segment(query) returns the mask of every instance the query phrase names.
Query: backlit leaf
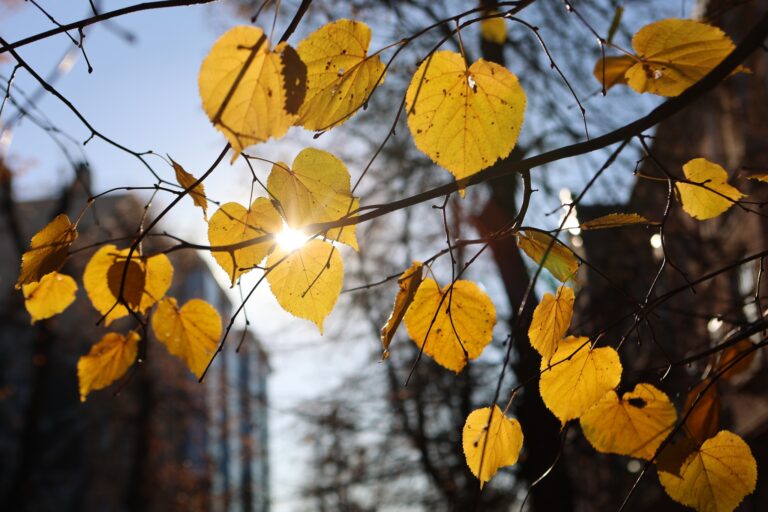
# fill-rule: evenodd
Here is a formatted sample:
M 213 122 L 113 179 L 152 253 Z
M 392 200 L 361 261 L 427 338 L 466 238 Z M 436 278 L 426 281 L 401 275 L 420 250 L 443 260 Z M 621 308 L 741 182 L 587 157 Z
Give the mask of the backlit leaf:
M 498 406 L 494 405 L 492 409 L 488 407 L 477 409 L 471 412 L 467 418 L 462 433 L 462 444 L 467 464 L 472 472 L 481 481 L 481 486 L 492 478 L 499 468 L 516 464 L 523 441 L 523 434 L 519 422 L 515 419 L 506 417 Z
M 352 20 L 342 19 L 327 24 L 312 33 L 297 46 L 298 54 L 307 67 L 307 89 L 306 98 L 300 109 L 297 123 L 309 130 L 327 130 L 346 121 L 366 102 L 381 78 L 383 80 L 384 65 L 378 55 L 369 57 L 367 54 L 371 37 L 371 29 L 364 23 Z
M 132 331 L 125 336 L 121 334 L 112 332 L 105 334 L 100 341 L 93 345 L 87 355 L 80 357 L 77 363 L 77 370 L 79 385 L 80 398 L 83 402 L 91 391 L 105 388 L 123 376 L 133 364 L 137 357 L 140 337 L 136 332 Z
M 185 189 L 187 189 L 193 185 L 197 180 L 194 176 L 186 171 L 182 166 L 172 159 L 171 161 L 178 184 Z M 189 192 L 190 197 L 192 198 L 195 205 L 200 207 L 203 211 L 205 220 L 207 220 L 207 202 L 204 185 L 200 183 Z
M 544 359 L 541 366 L 540 393 L 545 404 L 563 424 L 572 419 L 578 418 L 598 402 L 620 383 L 622 368 L 617 352 L 612 347 L 605 347 L 590 349 L 588 338 L 570 336 L 561 340 L 551 362 L 551 369 Z
M 33 325 L 38 320 L 50 318 L 66 310 L 75 299 L 75 294 L 78 288 L 77 284 L 72 277 L 56 272 L 52 272 L 43 276 L 40 281 L 23 285 L 22 289 L 25 300 L 25 306 L 31 317 Z
M 531 344 L 541 355 L 544 361 L 549 362 L 556 350 L 559 342 L 564 336 L 570 324 L 573 312 L 573 305 L 575 300 L 574 291 L 570 287 L 560 286 L 557 291 L 556 295 L 546 293 L 534 311 L 528 334 Z
M 754 349 L 754 344 L 747 339 L 740 341 L 724 350 L 721 354 L 717 367 L 718 371 L 722 370 L 729 366 L 734 360 L 745 352 L 750 352 L 737 362 L 722 374 L 722 378 L 729 380 L 737 377 L 748 370 L 751 366 L 757 353 Z
M 282 137 L 294 123 L 306 91 L 306 67 L 292 48 L 283 42 L 272 50 L 262 29 L 248 26 L 239 26 L 230 30 L 217 40 L 202 64 L 198 79 L 199 90 L 205 112 L 215 127 L 224 134 L 234 150 L 233 162 L 245 147 L 274 138 Z
M 639 60 L 627 70 L 626 75 L 629 86 L 640 93 L 647 92 L 664 96 L 676 96 L 705 76 L 733 51 L 735 46 L 731 39 L 719 28 L 697 21 L 686 19 L 664 19 L 645 26 L 634 35 L 632 43 Z
M 606 90 L 618 84 L 626 84 L 627 80 L 624 73 L 637 62 L 636 57 L 626 56 L 616 56 L 601 58 L 597 61 L 593 70 L 594 77 L 604 86 Z
M 91 303 L 101 314 L 105 315 L 105 325 L 109 325 L 112 321 L 130 314 L 125 305 L 118 302 L 124 272 L 126 276 L 123 297 L 133 312 L 145 313 L 152 305 L 163 297 L 170 286 L 173 275 L 173 268 L 167 256 L 160 254 L 147 258 L 142 258 L 135 251 L 129 262 L 125 262 L 130 249 L 118 250 L 116 246 L 109 244 L 99 249 L 91 258 L 86 266 L 83 278 L 84 286 Z
M 469 176 L 494 164 L 498 159 L 507 157 L 515 145 L 522 125 L 526 103 L 526 96 L 515 75 L 498 64 L 480 59 L 468 68 L 461 54 L 448 51 L 438 51 L 421 64 L 413 77 L 406 94 L 408 125 L 417 147 L 428 155 L 433 161 L 447 169 L 458 179 Z
M 705 441 L 701 447 L 687 458 L 681 467 L 680 476 L 662 471 L 657 472 L 661 483 L 668 495 L 677 502 L 693 508 L 699 512 L 729 512 L 735 509 L 745 497 L 755 491 L 757 476 L 757 466 L 749 446 L 737 435 L 727 431 L 720 431 L 717 435 Z
M 279 304 L 287 311 L 295 316 L 309 320 L 316 324 L 322 333 L 324 320 L 332 310 L 342 289 L 343 279 L 343 263 L 338 249 L 326 242 L 318 240 L 311 240 L 291 253 L 278 247 L 268 258 L 267 265 L 270 270 L 267 277 L 270 287 Z
M 491 18 L 483 19 L 480 24 L 481 37 L 487 41 L 494 44 L 501 45 L 505 43 L 507 39 L 507 31 L 505 21 L 503 17 L 495 17 Z
M 635 213 L 612 213 L 583 223 L 579 226 L 582 230 L 593 230 L 600 229 L 615 228 L 632 225 L 652 225 L 657 223 L 650 221 L 643 216 Z
M 201 299 L 191 299 L 179 309 L 176 299 L 169 297 L 159 302 L 156 310 L 152 317 L 151 325 L 156 338 L 165 345 L 170 353 L 182 359 L 193 374 L 200 378 L 216 350 L 222 331 L 222 323 L 220 315 L 214 307 Z
M 685 404 L 682 410 L 684 415 L 688 413 L 699 394 L 704 393 L 686 419 L 684 426 L 684 432 L 700 446 L 707 439 L 714 435 L 719 430 L 720 404 L 719 394 L 715 385 L 711 385 L 711 380 L 705 379 L 692 389 L 686 397 Z
M 414 260 L 412 265 L 399 277 L 398 282 L 399 289 L 395 298 L 393 310 L 386 323 L 381 330 L 381 339 L 384 351 L 382 356 L 385 360 L 389 354 L 389 347 L 395 333 L 411 303 L 422 281 L 423 275 L 423 263 Z
M 549 234 L 531 230 L 518 233 L 518 246 L 539 265 L 543 265 L 554 277 L 562 282 L 574 279 L 580 264 L 573 251 L 556 239 L 552 242 L 553 238 Z M 551 247 L 545 259 L 544 256 L 551 244 Z
M 695 219 L 704 220 L 716 217 L 728 210 L 737 201 L 745 196 L 737 189 L 727 183 L 728 173 L 719 165 L 702 158 L 696 158 L 683 165 L 683 170 L 687 179 L 696 184 L 677 182 L 676 186 L 679 193 L 683 210 Z
M 460 280 L 455 282 L 450 293 L 451 286 L 447 284 L 441 291 L 435 279 L 424 279 L 405 315 L 404 321 L 409 335 L 416 345 L 443 367 L 459 373 L 469 360 L 479 357 L 486 345 L 492 340 L 493 328 L 496 322 L 496 314 L 494 304 L 486 293 L 475 282 Z M 440 298 L 448 294 L 442 302 Z
M 77 237 L 76 228 L 71 224 L 67 215 L 60 214 L 41 230 L 32 237 L 29 248 L 22 256 L 21 271 L 15 287 L 19 289 L 25 284 L 37 282 L 45 275 L 60 269 L 66 260 L 69 247 Z
M 278 200 L 287 224 L 292 228 L 299 229 L 311 224 L 338 220 L 359 207 L 359 200 L 350 194 L 350 174 L 342 161 L 329 152 L 310 148 L 306 148 L 299 153 L 290 168 L 284 162 L 274 165 L 268 178 L 267 187 L 272 195 Z M 358 249 L 355 226 L 347 226 L 342 228 L 329 230 L 326 236 L 330 240 L 342 242 Z
M 580 423 L 585 436 L 598 452 L 612 453 L 650 460 L 660 445 L 674 427 L 677 417 L 676 409 L 664 392 L 649 384 L 638 384 L 633 391 L 625 393 L 620 400 L 615 391 L 611 390 L 603 398 L 580 417 Z
M 211 218 L 208 225 L 208 238 L 211 246 L 217 247 L 242 243 L 268 235 L 277 233 L 282 227 L 282 221 L 278 213 L 267 198 L 261 198 L 256 199 L 248 209 L 237 203 L 232 202 L 223 204 L 214 214 Z M 252 244 L 242 248 L 230 250 L 211 251 L 214 258 L 217 262 L 228 275 L 233 286 L 239 276 L 251 270 L 263 260 L 272 250 L 275 245 L 275 240 L 270 240 Z

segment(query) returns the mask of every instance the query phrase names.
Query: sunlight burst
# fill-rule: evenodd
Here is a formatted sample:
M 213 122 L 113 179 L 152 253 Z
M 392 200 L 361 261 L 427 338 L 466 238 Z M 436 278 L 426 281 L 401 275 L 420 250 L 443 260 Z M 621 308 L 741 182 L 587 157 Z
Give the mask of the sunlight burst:
M 279 246 L 283 251 L 290 252 L 300 248 L 308 241 L 307 235 L 301 231 L 290 227 L 284 223 L 281 231 L 274 236 Z

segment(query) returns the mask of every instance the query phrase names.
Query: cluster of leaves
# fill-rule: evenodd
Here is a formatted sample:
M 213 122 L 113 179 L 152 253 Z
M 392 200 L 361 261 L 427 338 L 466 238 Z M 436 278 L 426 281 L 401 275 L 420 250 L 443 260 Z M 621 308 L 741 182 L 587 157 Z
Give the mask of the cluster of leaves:
M 669 398 L 652 384 L 640 383 L 620 396 L 622 368 L 617 350 L 585 337 L 568 335 L 576 293 L 564 284 L 553 294 L 546 294 L 536 309 L 529 332 L 530 343 L 542 356 L 539 388 L 545 404 L 563 424 L 578 419 L 586 438 L 598 450 L 657 462 L 662 485 L 673 499 L 700 510 L 732 510 L 755 486 L 757 470 L 749 448 L 736 434 L 717 430 L 717 422 L 699 405 L 712 383 L 692 397 L 683 414 L 685 436 L 673 440 L 679 415 Z M 317 324 L 320 332 L 342 289 L 344 271 L 340 245 L 358 248 L 355 226 L 361 204 L 343 161 L 326 151 L 306 147 L 290 164 L 274 161 L 265 188 L 268 194 L 247 205 L 224 203 L 209 218 L 203 182 L 172 161 L 178 183 L 204 213 L 212 255 L 234 285 L 243 274 L 260 268 L 278 303 L 288 312 Z M 199 71 L 199 90 L 205 112 L 230 143 L 234 162 L 248 146 L 283 136 L 292 125 L 325 132 L 347 121 L 367 102 L 386 74 L 378 52 L 369 54 L 371 29 L 360 21 L 340 20 L 324 25 L 293 48 L 284 41 L 272 47 L 262 29 L 245 25 L 228 31 L 214 45 Z M 412 77 L 404 98 L 409 128 L 416 146 L 465 186 L 464 180 L 510 155 L 523 125 L 526 96 L 515 75 L 502 66 L 481 59 L 469 64 L 462 53 L 435 50 L 424 59 Z M 137 245 L 121 248 L 108 244 L 93 253 L 82 278 L 89 299 L 106 324 L 130 315 L 145 323 L 150 314 L 154 336 L 201 378 L 214 356 L 222 335 L 222 319 L 212 306 L 196 298 L 180 307 L 168 293 L 174 270 L 166 254 L 143 255 Z M 392 315 L 381 331 L 385 359 L 400 322 L 421 352 L 457 374 L 491 342 L 496 321 L 495 305 L 480 285 L 457 276 L 441 288 L 429 264 L 416 262 L 401 275 Z M 600 60 L 594 74 L 607 88 L 623 82 L 637 91 L 674 97 L 698 81 L 727 56 L 735 46 L 718 28 L 687 20 L 663 20 L 641 29 L 632 40 L 635 53 Z M 34 236 L 24 257 L 18 282 L 33 322 L 59 314 L 74 301 L 77 286 L 73 278 L 59 273 L 77 236 L 77 226 L 62 214 Z M 518 421 L 505 416 L 515 394 L 503 410 L 495 404 L 473 411 L 467 418 L 462 437 L 468 466 L 483 485 L 502 467 L 514 464 L 523 445 L 523 431 Z M 743 194 L 728 184 L 726 171 L 717 165 L 697 157 L 683 167 L 686 180 L 675 180 L 682 207 L 695 219 L 713 218 L 739 202 Z M 139 357 L 139 332 L 107 333 L 78 363 L 81 399 L 121 378 Z M 521 250 L 563 283 L 575 280 L 581 262 L 572 250 L 547 232 L 527 227 L 515 231 Z M 614 214 L 581 225 L 585 230 L 655 223 L 635 214 Z M 484 21 L 482 36 L 498 43 L 507 35 L 502 17 Z M 721 367 L 731 372 L 737 354 Z

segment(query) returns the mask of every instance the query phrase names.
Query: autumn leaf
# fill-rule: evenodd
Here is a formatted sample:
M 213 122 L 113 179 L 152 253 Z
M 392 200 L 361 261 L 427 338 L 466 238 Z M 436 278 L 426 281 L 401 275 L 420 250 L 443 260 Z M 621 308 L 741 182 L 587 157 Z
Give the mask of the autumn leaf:
M 496 311 L 493 303 L 486 293 L 474 282 L 463 280 L 456 281 L 453 286 L 446 285 L 441 291 L 435 279 L 424 279 L 405 315 L 404 321 L 409 335 L 413 342 L 440 365 L 457 373 L 461 371 L 468 360 L 478 358 L 486 345 L 492 340 L 493 328 L 496 322 Z
M 329 152 L 310 148 L 306 148 L 299 153 L 290 168 L 284 162 L 274 165 L 268 178 L 267 187 L 279 203 L 286 222 L 291 228 L 300 229 L 310 224 L 336 221 L 359 207 L 359 200 L 351 194 L 349 172 L 342 161 Z M 346 244 L 358 250 L 355 225 L 330 230 L 325 234 L 328 239 Z
M 383 80 L 384 66 L 378 55 L 372 56 L 367 55 L 371 37 L 371 29 L 364 23 L 353 20 L 342 19 L 327 24 L 311 34 L 298 45 L 297 52 L 301 59 L 307 65 L 307 87 L 306 98 L 300 109 L 297 124 L 309 130 L 328 130 L 345 122 L 365 103 L 379 82 Z
M 137 357 L 140 337 L 136 332 L 132 331 L 125 336 L 121 334 L 112 332 L 105 334 L 100 341 L 93 345 L 87 355 L 80 357 L 77 364 L 80 398 L 84 402 L 91 391 L 105 388 L 123 376 L 133 364 Z
M 579 227 L 584 230 L 590 230 L 616 228 L 633 225 L 654 225 L 658 223 L 650 221 L 643 216 L 635 213 L 613 213 L 582 223 Z
M 416 146 L 438 164 L 450 171 L 458 180 L 471 175 L 494 164 L 498 159 L 507 157 L 515 145 L 522 125 L 526 103 L 526 96 L 515 75 L 498 64 L 480 59 L 468 67 L 460 54 L 448 51 L 438 51 L 424 61 L 414 75 L 406 93 L 408 124 Z
M 685 19 L 665 19 L 647 25 L 638 31 L 633 38 L 632 44 L 639 60 L 626 71 L 627 84 L 639 93 L 648 92 L 664 96 L 676 96 L 705 76 L 733 51 L 735 46 L 731 39 L 719 28 L 697 21 Z
M 134 252 L 129 262 L 127 259 L 129 248 L 118 250 L 116 246 L 109 244 L 99 249 L 91 258 L 86 266 L 83 278 L 84 286 L 88 296 L 95 309 L 105 316 L 105 325 L 130 313 L 124 304 L 118 302 L 124 272 L 126 276 L 123 297 L 132 311 L 143 314 L 156 302 L 164 296 L 170 286 L 173 275 L 173 268 L 167 255 L 159 254 L 145 259 Z
M 238 26 L 228 31 L 217 40 L 202 64 L 198 79 L 199 90 L 204 110 L 215 127 L 223 133 L 233 148 L 233 162 L 245 147 L 274 138 L 281 138 L 296 121 L 299 107 L 303 103 L 306 90 L 306 67 L 293 49 L 285 43 L 280 44 L 271 51 L 263 29 L 247 26 Z
M 720 406 L 720 399 L 716 386 L 712 384 L 710 380 L 705 379 L 696 386 L 687 394 L 683 411 L 683 415 L 688 414 L 684 425 L 684 432 L 700 446 L 707 439 L 714 435 L 719 430 Z M 697 397 L 701 393 L 705 393 L 698 401 L 692 411 L 688 413 Z
M 679 503 L 693 508 L 699 512 L 729 512 L 735 509 L 745 497 L 755 491 L 757 476 L 757 466 L 749 446 L 737 435 L 727 431 L 720 431 L 718 434 L 704 442 L 699 449 L 690 454 L 681 467 L 679 476 L 663 471 L 658 472 L 660 482 L 669 496 Z
M 545 233 L 533 230 L 518 232 L 518 246 L 531 258 L 538 264 L 549 270 L 552 275 L 561 282 L 565 282 L 574 279 L 580 264 L 573 251 L 556 239 Z M 544 258 L 545 253 L 548 255 Z
M 570 324 L 573 313 L 573 306 L 575 299 L 574 291 L 570 287 L 560 286 L 555 296 L 547 292 L 535 309 L 528 333 L 531 344 L 548 364 L 557 349 L 558 342 L 564 337 Z
M 620 399 L 615 391 L 611 390 L 603 398 L 580 417 L 580 424 L 586 438 L 598 452 L 611 453 L 649 460 L 653 458 L 657 449 L 674 427 L 677 417 L 676 411 L 666 394 L 650 384 L 637 384 L 633 391 L 625 393 Z
M 177 182 L 182 188 L 187 189 L 193 185 L 198 180 L 194 176 L 186 171 L 182 166 L 172 159 L 171 160 Z M 192 198 L 195 205 L 200 207 L 203 211 L 205 220 L 207 220 L 207 200 L 203 183 L 200 183 L 188 192 Z
M 507 418 L 499 407 L 494 404 L 493 409 L 489 407 L 477 409 L 471 412 L 467 418 L 462 433 L 462 444 L 467 464 L 472 472 L 480 481 L 481 487 L 493 477 L 499 468 L 516 464 L 523 441 L 523 432 L 517 419 Z
M 704 220 L 716 217 L 728 210 L 737 201 L 745 196 L 737 189 L 727 183 L 728 174 L 722 167 L 703 158 L 696 158 L 683 165 L 683 170 L 687 180 L 696 184 L 677 182 L 676 186 L 679 193 L 683 209 L 692 217 L 700 220 Z
M 342 289 L 343 279 L 343 262 L 338 250 L 329 243 L 319 240 L 310 240 L 301 247 L 291 252 L 278 247 L 269 257 L 267 261 L 268 272 L 267 277 L 272 292 L 280 305 L 288 312 L 295 316 L 309 320 L 316 324 L 322 334 L 324 320 L 332 310 Z
M 269 200 L 265 198 L 257 198 L 248 209 L 237 203 L 232 202 L 223 204 L 214 214 L 211 218 L 208 225 L 208 237 L 211 247 L 219 247 L 242 243 L 268 235 L 277 233 L 282 227 L 282 221 L 279 214 L 274 208 Z M 228 250 L 212 250 L 211 254 L 228 276 L 233 286 L 238 278 L 251 270 L 257 265 L 271 252 L 275 245 L 274 239 L 262 242 L 254 243 L 238 249 Z
M 725 370 L 722 376 L 723 379 L 732 380 L 750 369 L 757 353 L 754 349 L 754 345 L 750 340 L 746 339 L 740 341 L 724 350 L 720 356 L 717 367 L 717 372 Z M 728 367 L 736 358 L 741 356 L 745 352 L 750 352 L 729 368 Z
M 52 272 L 43 276 L 40 281 L 23 285 L 22 289 L 25 301 L 25 307 L 30 314 L 32 323 L 58 315 L 69 307 L 75 299 L 75 294 L 78 288 L 77 284 L 72 277 L 56 272 Z
M 564 424 L 569 420 L 578 418 L 586 412 L 619 384 L 622 371 L 622 367 L 617 353 L 612 347 L 590 348 L 588 338 L 570 336 L 561 340 L 551 362 L 551 368 L 544 359 L 541 365 L 540 393 L 546 406 Z
M 395 333 L 414 298 L 423 278 L 423 263 L 414 260 L 411 266 L 402 273 L 398 280 L 398 284 L 399 288 L 395 300 L 393 310 L 386 323 L 381 330 L 381 339 L 384 351 L 382 357 L 385 360 L 389 355 L 389 347 Z
M 599 59 L 596 63 L 593 72 L 594 77 L 602 84 L 606 90 L 618 84 L 627 84 L 626 72 L 637 62 L 636 58 L 629 56 L 613 56 Z
M 488 42 L 499 45 L 503 45 L 507 39 L 507 33 L 505 21 L 503 17 L 498 16 L 484 19 L 480 22 L 480 27 L 481 37 Z
M 167 297 L 158 303 L 158 307 L 152 317 L 151 325 L 156 338 L 165 345 L 170 353 L 182 359 L 190 370 L 200 379 L 216 350 L 222 331 L 222 323 L 220 315 L 215 308 L 208 303 L 200 299 L 191 299 L 179 309 L 176 298 Z
M 29 248 L 22 256 L 21 271 L 16 284 L 16 289 L 21 289 L 22 285 L 34 283 L 40 281 L 42 277 L 51 272 L 59 271 L 67 257 L 69 247 L 77 237 L 77 232 L 66 214 L 60 214 L 41 230 L 32 237 Z
M 747 177 L 749 179 L 763 182 L 768 183 L 768 174 L 755 174 Z

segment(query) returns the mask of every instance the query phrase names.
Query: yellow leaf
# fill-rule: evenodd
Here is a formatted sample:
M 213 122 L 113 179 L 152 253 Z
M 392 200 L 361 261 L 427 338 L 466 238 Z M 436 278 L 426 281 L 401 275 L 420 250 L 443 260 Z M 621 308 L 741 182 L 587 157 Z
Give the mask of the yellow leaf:
M 534 311 L 532 321 L 528 333 L 531 344 L 548 364 L 557 349 L 558 342 L 564 337 L 570 324 L 573 312 L 573 305 L 575 300 L 574 291 L 570 287 L 560 286 L 556 295 L 546 293 Z
M 56 272 L 52 272 L 43 276 L 40 281 L 23 285 L 22 289 L 25 300 L 25 306 L 31 317 L 33 325 L 38 320 L 50 318 L 66 310 L 75 299 L 75 294 L 78 288 L 77 284 L 72 277 Z
M 298 124 L 309 130 L 327 130 L 341 124 L 351 117 L 367 100 L 383 76 L 385 67 L 378 55 L 368 57 L 367 53 L 371 37 L 371 29 L 364 23 L 352 20 L 342 19 L 327 24 L 312 33 L 298 45 L 297 52 L 301 59 L 307 66 L 307 87 L 306 98 L 299 111 Z
M 118 250 L 116 246 L 109 244 L 99 249 L 91 258 L 86 266 L 83 278 L 84 286 L 88 296 L 95 309 L 105 316 L 105 325 L 130 313 L 125 305 L 117 303 L 124 272 L 126 276 L 123 297 L 132 311 L 143 314 L 156 302 L 164 296 L 170 286 L 173 275 L 173 268 L 167 256 L 160 254 L 147 258 L 142 258 L 135 252 L 126 266 L 126 259 L 129 252 L 128 248 Z
M 538 231 L 531 230 L 518 233 L 518 246 L 539 265 L 543 265 L 554 277 L 562 282 L 574 279 L 580 264 L 573 251 L 556 239 L 552 242 L 553 238 L 549 235 Z M 544 261 L 544 255 L 551 244 L 552 245 Z
M 572 419 L 578 418 L 602 399 L 605 395 L 620 383 L 622 368 L 617 352 L 609 346 L 590 350 L 588 338 L 570 336 L 560 341 L 558 348 L 552 359 L 550 369 L 544 359 L 541 365 L 540 393 L 545 404 L 563 424 Z
M 342 289 L 343 279 L 343 262 L 338 249 L 326 242 L 319 240 L 311 240 L 294 252 L 288 252 L 278 247 L 267 260 L 268 272 L 267 277 L 270 287 L 279 304 L 287 311 L 295 316 L 309 320 L 316 324 L 322 334 L 324 320 L 332 310 Z
M 720 404 L 719 394 L 715 385 L 710 385 L 712 381 L 705 379 L 692 389 L 686 397 L 685 404 L 683 408 L 683 414 L 687 414 L 696 399 L 700 393 L 704 392 L 704 395 L 700 398 L 695 407 L 687 416 L 684 426 L 685 433 L 699 445 L 712 436 L 718 431 L 719 426 Z
M 140 337 L 136 332 L 130 331 L 127 336 L 112 332 L 105 334 L 101 340 L 92 346 L 88 354 L 79 358 L 77 366 L 79 385 L 80 398 L 83 402 L 91 391 L 105 388 L 123 376 L 136 360 L 138 352 L 138 344 Z
M 420 65 L 406 92 L 406 101 L 408 116 L 408 125 L 417 147 L 438 164 L 446 168 L 458 179 L 469 176 L 494 164 L 498 159 L 507 157 L 515 145 L 522 125 L 526 103 L 526 96 L 515 75 L 500 65 L 480 59 L 468 68 L 461 54 L 448 51 L 438 51 Z
M 264 32 L 259 28 L 247 26 L 239 26 L 230 30 L 217 40 L 202 64 L 198 79 L 199 90 L 205 112 L 216 128 L 223 133 L 233 148 L 233 162 L 245 147 L 274 138 L 281 138 L 294 123 L 306 91 L 306 67 L 292 48 L 283 42 L 271 51 Z
M 678 182 L 676 184 L 684 211 L 694 218 L 704 220 L 716 217 L 728 210 L 737 201 L 745 196 L 737 189 L 727 183 L 728 173 L 719 165 L 702 158 L 696 158 L 683 165 L 683 170 L 687 180 L 696 184 Z
M 727 431 L 720 431 L 716 436 L 704 442 L 700 449 L 690 455 L 682 465 L 679 476 L 663 471 L 658 472 L 660 481 L 668 495 L 677 502 L 693 508 L 699 512 L 729 512 L 735 509 L 745 497 L 755 491 L 757 476 L 757 466 L 749 446 L 737 435 Z
M 175 172 L 176 179 L 179 185 L 185 189 L 187 189 L 193 185 L 197 180 L 193 175 L 189 173 L 179 164 L 172 159 L 171 162 Z M 204 185 L 201 183 L 190 190 L 189 194 L 192 198 L 195 205 L 200 207 L 203 211 L 205 220 L 207 220 L 207 202 Z
M 423 275 L 423 263 L 416 261 L 404 272 L 403 272 L 398 280 L 399 289 L 395 299 L 393 310 L 386 323 L 381 330 L 381 339 L 384 351 L 382 356 L 385 360 L 389 354 L 389 347 L 395 333 L 411 303 L 422 281 Z
M 595 405 L 580 417 L 581 428 L 586 438 L 598 452 L 611 453 L 650 460 L 660 445 L 674 427 L 677 417 L 676 411 L 666 394 L 650 384 L 638 384 L 633 391 L 625 393 L 620 400 L 615 391 L 611 390 Z
M 756 175 L 751 175 L 747 177 L 748 179 L 755 180 L 768 183 L 768 174 L 754 174 Z
M 71 224 L 67 215 L 60 214 L 41 230 L 32 237 L 29 248 L 22 256 L 21 271 L 15 289 L 21 289 L 22 285 L 37 282 L 45 275 L 51 272 L 58 271 L 62 266 L 67 257 L 68 248 L 77 237 L 76 228 Z
M 481 486 L 492 478 L 499 468 L 516 464 L 523 441 L 523 434 L 519 422 L 515 419 L 505 417 L 502 410 L 494 404 L 492 413 L 491 407 L 476 409 L 469 414 L 463 427 L 462 440 L 463 449 L 468 467 L 481 482 Z
M 168 297 L 159 302 L 158 306 L 152 317 L 151 325 L 156 338 L 165 345 L 170 353 L 182 359 L 190 370 L 200 379 L 217 348 L 218 342 L 222 332 L 222 323 L 220 315 L 214 307 L 201 299 L 192 299 L 179 309 L 176 299 Z
M 272 195 L 278 200 L 287 224 L 292 228 L 299 229 L 311 224 L 334 221 L 346 216 L 350 212 L 359 208 L 359 200 L 351 195 L 349 172 L 342 161 L 329 152 L 310 148 L 306 148 L 300 152 L 294 160 L 292 169 L 282 162 L 274 165 L 268 178 L 267 187 Z M 340 229 L 329 230 L 326 234 L 326 238 L 347 244 L 358 250 L 355 226 L 347 226 Z
M 484 40 L 494 44 L 501 45 L 505 43 L 507 39 L 507 32 L 504 18 L 500 17 L 495 17 L 491 18 L 483 19 L 480 24 L 481 36 Z
M 726 368 L 735 359 L 740 356 L 745 352 L 749 351 L 749 354 L 742 358 L 722 374 L 723 379 L 730 380 L 749 370 L 754 360 L 757 353 L 754 349 L 754 344 L 747 339 L 740 341 L 724 350 L 721 354 L 717 367 L 718 372 Z
M 631 225 L 652 225 L 657 223 L 650 221 L 643 216 L 635 213 L 612 213 L 583 223 L 579 226 L 582 230 L 589 230 L 615 228 Z
M 212 247 L 226 246 L 260 238 L 266 235 L 278 233 L 282 226 L 282 219 L 267 198 L 257 198 L 248 209 L 237 203 L 232 202 L 223 204 L 214 214 L 211 218 L 208 225 L 208 236 L 209 242 Z M 231 284 L 234 285 L 240 275 L 244 274 L 251 270 L 263 260 L 272 250 L 275 245 L 275 241 L 271 240 L 228 251 L 211 251 L 214 258 L 230 278 Z
M 463 280 L 456 281 L 452 288 L 447 284 L 441 291 L 435 280 L 427 278 L 423 281 L 405 315 L 404 321 L 410 338 L 440 365 L 457 373 L 461 371 L 469 359 L 475 359 L 480 356 L 485 346 L 492 340 L 493 328 L 496 322 L 496 314 L 494 304 L 485 292 L 474 282 Z
M 626 72 L 637 62 L 636 58 L 629 56 L 612 56 L 598 59 L 593 70 L 593 74 L 599 83 L 604 85 L 606 90 L 618 84 L 627 84 Z
M 731 39 L 718 28 L 701 22 L 684 19 L 664 19 L 645 26 L 634 35 L 632 43 L 639 60 L 627 70 L 626 75 L 629 86 L 641 93 L 647 92 L 664 96 L 676 96 L 701 79 L 719 64 L 736 47 Z

